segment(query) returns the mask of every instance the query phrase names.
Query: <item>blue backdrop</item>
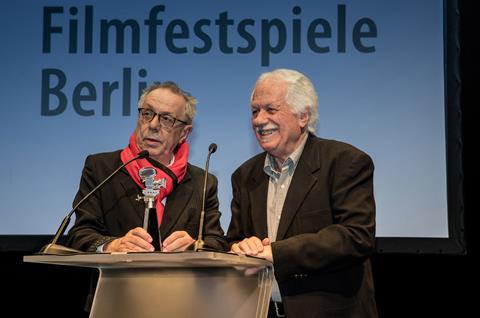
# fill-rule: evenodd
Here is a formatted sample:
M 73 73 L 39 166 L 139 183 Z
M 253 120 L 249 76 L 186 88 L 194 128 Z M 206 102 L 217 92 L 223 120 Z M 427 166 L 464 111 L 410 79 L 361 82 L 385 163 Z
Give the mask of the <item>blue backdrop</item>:
M 322 137 L 340 140 L 353 144 L 371 155 L 375 164 L 375 191 L 377 206 L 377 236 L 420 237 L 448 237 L 446 180 L 443 24 L 443 0 L 418 1 L 249 1 L 103 1 L 96 3 L 85 1 L 21 1 L 5 2 L 0 13 L 1 63 L 0 126 L 2 154 L 0 158 L 0 234 L 49 234 L 54 232 L 70 206 L 77 189 L 84 160 L 88 154 L 124 148 L 135 126 L 137 93 L 147 82 L 173 80 L 199 99 L 198 111 L 191 139 L 191 162 L 203 167 L 209 143 L 216 142 L 219 148 L 210 162 L 211 171 L 219 178 L 219 195 L 224 229 L 229 224 L 231 194 L 230 175 L 240 164 L 259 151 L 250 126 L 249 97 L 256 78 L 263 72 L 278 68 L 294 68 L 310 77 L 318 91 L 320 119 L 317 134 Z

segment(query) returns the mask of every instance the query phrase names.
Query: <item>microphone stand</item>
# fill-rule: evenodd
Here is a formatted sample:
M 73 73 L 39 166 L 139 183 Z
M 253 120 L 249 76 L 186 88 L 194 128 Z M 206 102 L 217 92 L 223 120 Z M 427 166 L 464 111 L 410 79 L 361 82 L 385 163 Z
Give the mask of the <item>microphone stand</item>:
M 153 240 L 152 244 L 155 246 L 156 250 L 161 251 L 162 242 L 161 241 L 162 239 L 158 222 L 156 215 L 154 215 L 154 211 L 156 214 L 156 208 L 154 206 L 155 199 L 159 193 L 161 188 L 166 188 L 166 179 L 155 180 L 156 172 L 155 168 L 148 167 L 140 169 L 139 176 L 144 183 L 145 187 L 142 191 L 143 197 L 145 204 L 144 216 L 143 225 L 143 229 L 149 233 L 152 236 Z M 150 214 L 152 214 L 152 221 L 150 218 Z
M 79 206 L 95 192 L 99 189 L 119 171 L 128 164 L 135 160 L 145 158 L 149 156 L 148 151 L 141 151 L 138 155 L 130 160 L 123 164 L 112 173 L 104 180 L 80 200 L 80 202 L 76 204 L 70 212 L 66 215 L 51 242 L 43 247 L 37 254 L 66 255 L 79 253 L 83 253 L 83 252 L 72 248 L 66 247 L 57 243 L 60 238 L 66 230 L 70 222 L 71 218 L 73 214 Z
M 198 251 L 203 250 L 204 246 L 203 233 L 204 226 L 205 210 L 205 205 L 206 189 L 208 176 L 209 162 L 212 153 L 213 154 L 217 149 L 217 144 L 213 143 L 209 145 L 209 150 L 206 162 L 205 168 L 204 183 L 203 188 L 202 205 L 202 209 L 200 214 L 199 229 L 198 236 L 197 240 L 193 243 L 193 251 L 197 252 Z

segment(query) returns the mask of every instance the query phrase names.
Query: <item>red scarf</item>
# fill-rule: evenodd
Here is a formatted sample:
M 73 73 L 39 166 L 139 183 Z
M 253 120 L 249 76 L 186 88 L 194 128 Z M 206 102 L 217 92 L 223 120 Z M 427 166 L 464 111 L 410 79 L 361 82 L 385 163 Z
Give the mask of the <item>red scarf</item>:
M 166 188 L 161 187 L 160 191 L 155 200 L 156 214 L 157 212 L 158 227 L 161 224 L 164 212 L 164 206 L 161 201 L 173 191 L 173 181 L 170 176 L 160 169 L 152 165 L 152 163 L 146 159 L 140 159 L 132 162 L 126 166 L 126 168 L 131 177 L 137 185 L 144 189 L 145 187 L 139 176 L 139 169 L 147 167 L 151 167 L 155 169 L 157 173 L 154 180 L 158 180 L 164 178 L 166 179 Z M 188 158 L 189 148 L 187 143 L 184 142 L 178 146 L 174 155 L 174 163 L 167 167 L 178 177 L 178 183 L 180 183 L 185 176 Z M 135 157 L 140 151 L 136 144 L 136 134 L 135 132 L 131 135 L 129 145 L 121 152 L 120 156 L 123 163 Z

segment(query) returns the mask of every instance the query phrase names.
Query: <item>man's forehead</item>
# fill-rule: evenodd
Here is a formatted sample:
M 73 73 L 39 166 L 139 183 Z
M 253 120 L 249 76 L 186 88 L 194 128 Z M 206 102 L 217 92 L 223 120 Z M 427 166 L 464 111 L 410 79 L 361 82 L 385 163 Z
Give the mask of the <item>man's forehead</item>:
M 252 105 L 257 105 L 262 106 L 262 104 L 282 103 L 285 99 L 286 93 L 286 85 L 284 82 L 274 81 L 276 82 L 264 81 L 260 82 L 255 88 L 252 98 Z
M 176 94 L 172 91 L 170 89 L 161 87 L 162 88 L 157 88 L 153 90 L 146 95 L 146 99 L 163 99 L 167 98 L 178 99 L 183 99 L 183 97 L 177 94 Z
M 171 111 L 175 109 L 180 112 L 185 110 L 185 99 L 180 95 L 176 94 L 167 88 L 158 88 L 149 93 L 145 98 L 144 105 L 149 107 L 153 109 L 167 108 Z

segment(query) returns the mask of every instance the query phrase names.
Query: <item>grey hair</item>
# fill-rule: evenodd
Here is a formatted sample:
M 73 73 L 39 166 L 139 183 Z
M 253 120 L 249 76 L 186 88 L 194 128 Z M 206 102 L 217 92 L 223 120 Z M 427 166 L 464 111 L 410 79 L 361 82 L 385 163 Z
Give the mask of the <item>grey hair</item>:
M 291 108 L 294 114 L 298 115 L 304 113 L 309 113 L 310 115 L 308 126 L 308 131 L 315 134 L 316 127 L 318 120 L 318 96 L 312 83 L 308 77 L 297 71 L 289 69 L 275 69 L 275 70 L 261 74 L 256 82 L 255 87 L 261 82 L 268 78 L 277 78 L 283 81 L 287 84 L 287 92 L 285 97 L 285 101 Z M 252 91 L 251 100 L 252 100 L 255 89 Z
M 185 105 L 185 113 L 187 118 L 186 121 L 191 124 L 196 113 L 196 106 L 198 102 L 192 95 L 182 89 L 175 83 L 171 81 L 167 81 L 162 83 L 156 82 L 143 90 L 142 94 L 139 99 L 138 104 L 139 108 L 143 106 L 146 96 L 151 92 L 157 89 L 163 88 L 168 89 L 173 93 L 177 95 L 182 96 L 185 100 L 186 104 Z

